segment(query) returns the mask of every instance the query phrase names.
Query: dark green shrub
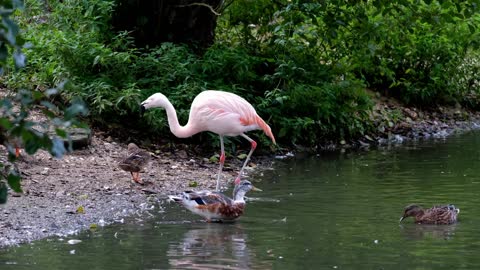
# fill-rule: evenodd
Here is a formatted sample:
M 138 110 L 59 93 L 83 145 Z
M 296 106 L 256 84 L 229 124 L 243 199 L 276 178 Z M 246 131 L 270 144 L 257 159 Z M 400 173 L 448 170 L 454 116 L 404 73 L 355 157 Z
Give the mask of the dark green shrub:
M 364 16 L 354 20 L 350 24 L 355 31 L 349 31 L 346 36 L 352 50 L 351 60 L 356 64 L 356 71 L 363 76 L 370 87 L 386 92 L 408 103 L 427 106 L 460 101 L 465 93 L 452 78 L 458 72 L 458 68 L 463 62 L 470 48 L 478 48 L 478 29 L 480 16 L 475 12 L 476 6 L 470 1 L 403 1 L 399 3 L 394 2 L 386 3 L 379 8 L 367 5 Z
M 475 76 L 478 66 L 475 61 L 469 61 L 467 54 L 478 58 L 478 32 L 479 18 L 474 5 L 467 1 L 361 1 L 347 2 L 338 0 L 322 1 L 234 1 L 223 10 L 218 22 L 216 43 L 200 56 L 193 53 L 187 46 L 165 43 L 157 48 L 135 49 L 134 42 L 126 33 L 111 32 L 110 23 L 113 1 L 94 0 L 74 1 L 52 1 L 49 12 L 37 1 L 29 0 L 26 16 L 19 17 L 26 32 L 25 37 L 33 45 L 26 53 L 30 60 L 25 72 L 10 74 L 5 80 L 12 88 L 35 84 L 38 89 L 45 89 L 68 77 L 67 91 L 63 95 L 66 101 L 77 95 L 82 96 L 91 108 L 93 120 L 125 123 L 136 122 L 136 128 L 148 126 L 150 132 L 169 134 L 165 114 L 161 109 L 150 113 L 143 119 L 138 118 L 138 103 L 154 92 L 162 92 L 168 96 L 177 109 L 180 121 L 186 123 L 192 99 L 203 89 L 218 89 L 234 92 L 244 97 L 256 107 L 259 114 L 269 122 L 280 141 L 314 145 L 322 141 L 355 138 L 372 128 L 368 114 L 372 105 L 364 87 L 391 94 L 408 103 L 423 105 L 457 102 L 477 107 L 478 81 Z

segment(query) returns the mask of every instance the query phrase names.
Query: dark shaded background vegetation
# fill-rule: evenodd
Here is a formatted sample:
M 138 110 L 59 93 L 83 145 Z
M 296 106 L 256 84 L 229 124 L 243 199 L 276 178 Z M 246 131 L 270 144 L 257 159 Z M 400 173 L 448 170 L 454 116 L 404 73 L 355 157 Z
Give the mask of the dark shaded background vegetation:
M 477 1 L 314 1 L 261 1 L 239 0 L 225 3 L 223 7 L 212 7 L 219 15 L 216 22 L 215 41 L 211 46 L 201 51 L 190 43 L 163 42 L 156 46 L 137 46 L 134 33 L 119 30 L 112 15 L 117 13 L 116 6 L 129 1 L 99 0 L 53 0 L 48 2 L 27 0 L 25 10 L 16 15 L 29 45 L 25 52 L 29 63 L 19 73 L 9 69 L 3 83 L 11 89 L 33 88 L 40 90 L 47 89 L 68 78 L 62 96 L 66 103 L 80 95 L 89 105 L 92 123 L 107 125 L 118 123 L 130 128 L 138 129 L 165 137 L 170 136 L 164 111 L 157 110 L 140 119 L 138 111 L 139 102 L 153 93 L 162 92 L 169 97 L 178 110 L 180 120 L 186 123 L 190 104 L 194 96 L 206 89 L 219 89 L 237 93 L 252 103 L 259 113 L 272 127 L 280 143 L 313 146 L 326 141 L 348 140 L 369 132 L 374 128 L 370 116 L 373 101 L 367 88 L 416 106 L 429 107 L 441 104 L 455 104 L 474 109 L 478 109 L 479 32 L 480 18 Z M 197 7 L 197 12 L 213 13 L 208 7 Z M 258 136 L 264 146 L 270 143 L 262 136 Z M 202 139 L 215 140 L 205 134 Z

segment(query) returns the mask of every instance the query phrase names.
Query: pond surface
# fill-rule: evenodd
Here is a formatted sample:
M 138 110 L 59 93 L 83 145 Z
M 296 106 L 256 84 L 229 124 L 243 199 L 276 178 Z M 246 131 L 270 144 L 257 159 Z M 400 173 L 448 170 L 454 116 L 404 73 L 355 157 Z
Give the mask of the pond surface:
M 471 133 L 443 140 L 424 142 L 368 151 L 323 154 L 319 157 L 278 161 L 275 168 L 251 179 L 263 192 L 251 193 L 246 214 L 234 224 L 209 224 L 174 204 L 165 204 L 162 213 L 147 221 L 136 221 L 107 227 L 63 239 L 54 238 L 0 251 L 0 269 L 253 269 L 480 269 L 480 133 Z M 453 203 L 460 208 L 459 223 L 452 225 L 416 225 L 411 218 L 399 224 L 404 205 L 416 203 L 429 207 L 435 204 Z M 69 246 L 68 239 L 81 239 L 81 243 Z

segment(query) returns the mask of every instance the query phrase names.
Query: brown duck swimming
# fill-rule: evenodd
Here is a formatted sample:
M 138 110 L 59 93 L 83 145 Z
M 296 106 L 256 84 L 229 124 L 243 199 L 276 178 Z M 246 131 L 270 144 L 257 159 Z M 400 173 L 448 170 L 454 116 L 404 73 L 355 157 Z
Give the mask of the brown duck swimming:
M 412 204 L 407 206 L 404 211 L 404 213 L 399 222 L 408 217 L 414 217 L 415 223 L 422 224 L 452 224 L 457 222 L 457 216 L 461 209 L 455 207 L 453 204 L 435 206 L 428 209 L 424 209 L 417 205 Z
M 141 149 L 134 143 L 130 143 L 128 146 L 128 152 L 126 157 L 119 163 L 119 167 L 123 170 L 131 173 L 133 179 L 136 183 L 143 184 L 143 182 L 140 178 L 140 171 L 146 166 L 150 159 L 151 155 L 146 151 Z
M 262 191 L 255 187 L 248 180 L 242 180 L 239 184 L 235 186 L 233 193 L 233 200 L 219 192 L 209 191 L 185 191 L 181 196 L 171 195 L 168 198 L 172 201 L 178 202 L 192 212 L 206 218 L 207 222 L 216 221 L 232 221 L 238 218 L 244 213 L 245 205 L 244 197 L 247 192 L 252 191 Z

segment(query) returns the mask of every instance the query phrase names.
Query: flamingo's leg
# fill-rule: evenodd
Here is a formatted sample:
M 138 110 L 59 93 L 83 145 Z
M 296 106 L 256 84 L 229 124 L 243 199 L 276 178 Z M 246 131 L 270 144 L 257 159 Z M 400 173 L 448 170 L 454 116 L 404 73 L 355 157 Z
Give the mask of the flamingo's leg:
M 224 136 L 220 135 L 221 152 L 219 162 L 220 163 L 219 168 L 218 174 L 217 176 L 216 191 L 219 191 L 220 187 L 220 178 L 224 164 L 225 160 L 225 155 L 224 146 L 223 137 Z
M 239 184 L 244 170 L 250 159 L 253 152 L 256 148 L 257 147 L 257 143 L 252 139 L 245 134 L 241 133 L 243 134 L 240 135 L 249 141 L 251 145 L 251 149 L 247 156 L 243 165 L 236 179 L 235 180 L 235 185 Z

